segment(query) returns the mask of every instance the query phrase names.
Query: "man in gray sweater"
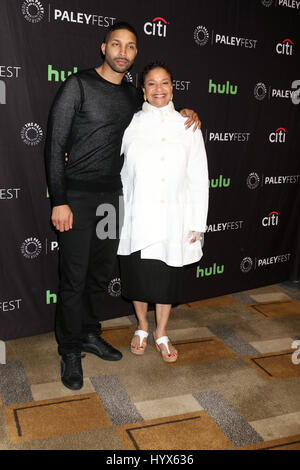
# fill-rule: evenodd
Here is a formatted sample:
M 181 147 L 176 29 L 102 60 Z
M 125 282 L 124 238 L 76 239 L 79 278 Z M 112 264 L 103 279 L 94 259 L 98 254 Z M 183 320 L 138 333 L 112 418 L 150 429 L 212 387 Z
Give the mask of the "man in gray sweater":
M 101 240 L 97 237 L 96 226 L 101 218 L 95 214 L 100 204 L 110 204 L 115 207 L 117 212 L 122 189 L 120 174 L 122 163 L 120 152 L 123 133 L 142 103 L 141 93 L 131 84 L 123 82 L 124 75 L 134 62 L 137 52 L 137 35 L 133 27 L 126 23 L 117 23 L 109 28 L 101 48 L 105 58 L 103 64 L 95 69 L 89 69 L 70 76 L 60 88 L 50 112 L 46 145 L 46 163 L 50 196 L 53 208 L 51 220 L 58 233 L 60 252 L 60 281 L 56 317 L 56 336 L 58 343 L 58 351 L 61 356 L 61 378 L 64 385 L 73 390 L 79 390 L 83 384 L 81 357 L 81 351 L 92 353 L 105 360 L 116 361 L 122 359 L 122 354 L 101 338 L 101 309 L 108 282 L 115 265 L 118 242 L 118 237 L 109 237 Z M 190 117 L 186 124 L 198 123 L 198 117 L 191 110 L 183 110 L 182 114 Z

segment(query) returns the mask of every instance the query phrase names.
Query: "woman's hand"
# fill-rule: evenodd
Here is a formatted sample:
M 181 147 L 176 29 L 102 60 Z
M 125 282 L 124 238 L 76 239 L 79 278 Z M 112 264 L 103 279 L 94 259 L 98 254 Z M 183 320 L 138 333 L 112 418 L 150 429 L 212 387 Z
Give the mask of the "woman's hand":
M 191 231 L 188 234 L 188 238 L 192 237 L 190 241 L 190 243 L 192 243 L 196 242 L 196 241 L 201 239 L 201 232 Z
M 185 108 L 180 111 L 180 113 L 183 117 L 187 117 L 188 118 L 185 122 L 186 130 L 194 124 L 193 132 L 194 131 L 195 133 L 196 129 L 201 129 L 201 122 L 196 112 L 192 110 L 188 109 Z

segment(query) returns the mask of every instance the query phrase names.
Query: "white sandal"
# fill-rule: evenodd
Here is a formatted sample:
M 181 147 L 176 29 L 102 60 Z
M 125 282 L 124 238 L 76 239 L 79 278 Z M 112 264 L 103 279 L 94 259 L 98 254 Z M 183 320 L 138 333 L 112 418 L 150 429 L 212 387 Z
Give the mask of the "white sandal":
M 176 362 L 178 358 L 178 353 L 174 354 L 171 354 L 171 353 L 168 346 L 168 342 L 170 342 L 170 340 L 167 335 L 162 337 L 158 338 L 157 341 L 154 337 L 157 350 L 159 351 L 164 361 L 169 363 L 174 362 Z M 161 344 L 165 346 L 167 350 L 167 354 L 158 346 L 161 345 Z
M 148 337 L 149 333 L 143 330 L 136 330 L 133 336 L 138 336 L 140 340 L 140 345 L 138 346 L 134 346 L 131 344 L 130 348 L 132 353 L 138 355 L 143 355 L 145 351 L 147 344 L 144 348 L 142 344 L 144 339 Z

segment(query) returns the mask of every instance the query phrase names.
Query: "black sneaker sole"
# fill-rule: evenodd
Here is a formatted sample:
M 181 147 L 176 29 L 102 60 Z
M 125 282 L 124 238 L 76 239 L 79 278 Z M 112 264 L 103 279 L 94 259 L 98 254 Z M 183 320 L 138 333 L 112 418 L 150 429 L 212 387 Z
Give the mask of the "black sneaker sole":
M 104 356 L 99 354 L 97 350 L 89 346 L 82 345 L 81 351 L 84 352 L 93 354 L 102 359 L 108 361 L 118 361 L 122 359 L 123 356 L 120 352 L 121 356 L 121 357 Z
M 61 380 L 62 382 L 65 387 L 71 390 L 75 390 L 73 391 L 79 390 L 83 387 L 83 383 L 81 384 L 71 386 L 71 385 L 67 383 L 62 379 Z

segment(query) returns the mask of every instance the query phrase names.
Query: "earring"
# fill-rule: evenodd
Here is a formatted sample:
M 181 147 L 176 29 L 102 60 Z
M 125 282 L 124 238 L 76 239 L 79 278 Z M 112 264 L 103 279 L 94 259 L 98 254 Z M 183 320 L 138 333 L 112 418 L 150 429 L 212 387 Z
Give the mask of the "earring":
M 147 101 L 146 95 L 144 93 L 144 101 Z

